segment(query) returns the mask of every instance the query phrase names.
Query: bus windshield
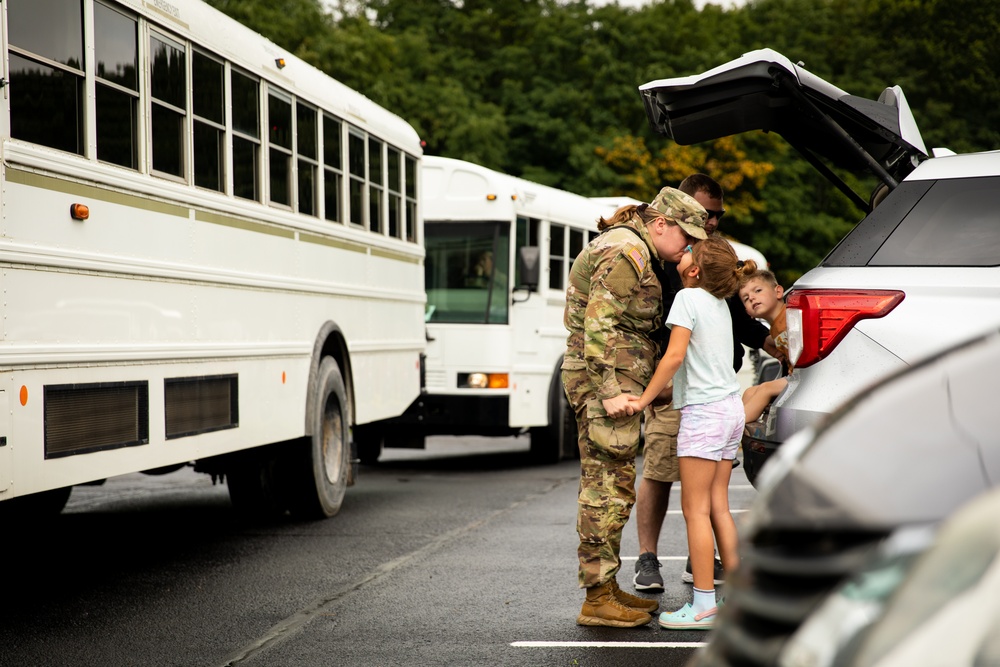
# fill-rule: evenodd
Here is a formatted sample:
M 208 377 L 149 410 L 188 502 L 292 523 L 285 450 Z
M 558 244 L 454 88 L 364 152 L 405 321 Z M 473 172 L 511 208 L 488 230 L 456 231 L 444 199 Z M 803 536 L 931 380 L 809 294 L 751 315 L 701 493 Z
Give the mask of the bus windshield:
M 507 324 L 509 303 L 509 266 L 510 224 L 506 222 L 485 221 L 479 222 L 441 222 L 425 221 L 425 283 L 427 298 L 426 321 L 442 323 L 470 323 Z

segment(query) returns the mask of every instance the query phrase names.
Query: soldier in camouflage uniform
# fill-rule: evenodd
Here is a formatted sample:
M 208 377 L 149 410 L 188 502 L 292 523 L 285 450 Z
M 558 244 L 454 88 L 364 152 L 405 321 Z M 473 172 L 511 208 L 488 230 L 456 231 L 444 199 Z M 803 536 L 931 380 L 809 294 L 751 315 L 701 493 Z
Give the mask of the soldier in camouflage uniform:
M 688 245 L 705 237 L 704 226 L 708 214 L 693 198 L 673 188 L 663 188 L 651 205 L 625 206 L 598 226 L 606 230 L 586 246 L 573 263 L 570 275 L 564 323 L 569 333 L 562 369 L 563 384 L 578 421 L 581 476 L 578 504 L 579 562 L 579 585 L 588 591 L 577 624 L 632 628 L 649 622 L 657 601 L 626 594 L 617 585 L 621 536 L 635 499 L 635 459 L 639 443 L 641 414 L 626 415 L 629 394 L 640 396 L 653 372 L 658 350 L 650 334 L 663 323 L 661 284 L 653 268 L 662 260 L 678 262 Z

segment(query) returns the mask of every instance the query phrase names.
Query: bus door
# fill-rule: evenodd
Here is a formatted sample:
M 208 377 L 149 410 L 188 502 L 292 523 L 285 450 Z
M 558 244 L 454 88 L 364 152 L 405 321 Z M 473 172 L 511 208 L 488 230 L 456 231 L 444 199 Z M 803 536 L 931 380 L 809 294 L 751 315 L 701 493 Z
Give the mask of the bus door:
M 540 221 L 519 215 L 516 224 L 514 249 L 511 254 L 515 279 L 512 285 L 510 321 L 513 353 L 511 375 L 510 426 L 517 427 L 546 425 L 548 420 L 548 391 L 553 371 L 553 361 L 544 341 L 551 335 L 550 329 L 561 329 L 561 313 L 557 322 L 550 315 L 542 286 L 528 284 L 521 272 L 518 256 L 522 247 L 538 247 Z M 556 334 L 565 340 L 565 332 Z
M 7 404 L 6 391 L 0 389 L 0 491 L 6 490 L 10 483 L 12 476 L 11 463 L 12 465 L 11 443 L 9 438 L 10 424 L 10 411 Z

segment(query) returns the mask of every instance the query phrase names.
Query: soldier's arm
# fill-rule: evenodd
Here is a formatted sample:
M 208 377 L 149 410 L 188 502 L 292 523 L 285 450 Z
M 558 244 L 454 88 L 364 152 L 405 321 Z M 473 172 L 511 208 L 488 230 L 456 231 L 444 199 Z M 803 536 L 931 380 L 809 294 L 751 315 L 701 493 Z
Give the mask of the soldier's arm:
M 584 356 L 588 373 L 595 387 L 598 399 L 614 398 L 622 393 L 615 372 L 617 358 L 618 328 L 622 315 L 639 283 L 639 275 L 631 262 L 619 252 L 609 260 L 599 263 L 595 269 L 595 279 L 591 281 L 590 294 L 584 324 Z

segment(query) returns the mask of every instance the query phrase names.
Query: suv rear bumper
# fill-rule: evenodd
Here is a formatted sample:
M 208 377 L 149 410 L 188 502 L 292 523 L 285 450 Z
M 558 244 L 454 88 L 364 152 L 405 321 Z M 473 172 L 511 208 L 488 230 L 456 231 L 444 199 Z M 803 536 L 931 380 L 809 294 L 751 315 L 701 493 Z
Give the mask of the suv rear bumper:
M 815 426 L 870 383 L 905 368 L 905 363 L 862 331 L 865 322 L 854 328 L 828 357 L 813 366 L 797 369 L 788 378 L 788 386 L 767 409 L 759 420 L 748 424 L 742 442 L 743 456 L 748 480 L 753 484 L 765 462 L 783 442 L 802 429 Z
M 756 479 L 763 465 L 778 447 L 780 443 L 769 441 L 763 439 L 764 425 L 761 421 L 749 423 L 742 439 L 743 465 L 748 481 L 756 487 Z

